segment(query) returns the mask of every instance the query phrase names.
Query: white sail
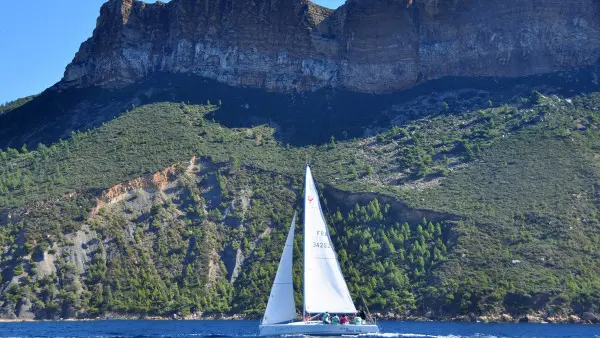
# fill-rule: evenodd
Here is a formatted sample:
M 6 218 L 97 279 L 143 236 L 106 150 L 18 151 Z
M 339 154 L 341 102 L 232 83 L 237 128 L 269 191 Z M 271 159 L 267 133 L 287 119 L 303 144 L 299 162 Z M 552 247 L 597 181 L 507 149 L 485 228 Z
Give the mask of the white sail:
M 304 308 L 307 313 L 322 313 L 326 311 L 333 313 L 357 313 L 342 273 L 334 250 L 320 205 L 318 194 L 309 166 L 307 166 L 305 182 L 304 225 Z
M 283 252 L 279 264 L 275 279 L 270 294 L 266 310 L 261 324 L 277 324 L 291 321 L 296 319 L 296 308 L 295 306 L 292 273 L 293 257 L 293 247 L 294 233 L 296 214 L 294 214 Z

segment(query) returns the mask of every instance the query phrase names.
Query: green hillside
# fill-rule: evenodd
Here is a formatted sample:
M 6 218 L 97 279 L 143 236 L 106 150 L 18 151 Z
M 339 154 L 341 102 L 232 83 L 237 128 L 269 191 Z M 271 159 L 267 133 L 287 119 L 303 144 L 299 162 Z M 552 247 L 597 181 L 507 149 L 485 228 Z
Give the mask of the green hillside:
M 158 102 L 135 107 L 95 129 L 73 132 L 68 139 L 35 147 L 9 148 L 0 152 L 0 222 L 1 316 L 9 318 L 85 318 L 117 313 L 168 316 L 198 313 L 240 313 L 259 316 L 264 309 L 294 208 L 300 208 L 304 163 L 309 158 L 327 206 L 325 210 L 342 267 L 358 307 L 366 305 L 373 311 L 401 316 L 426 315 L 435 318 L 508 314 L 558 317 L 596 311 L 600 306 L 600 231 L 598 207 L 600 92 L 571 97 L 543 95 L 536 91 L 518 96 L 503 95 L 500 102 L 474 92 L 423 95 L 396 105 L 388 104 L 381 121 L 364 129 L 361 138 L 341 131 L 327 135 L 328 142 L 292 142 L 279 123 L 239 124 L 225 122 L 228 111 L 227 98 L 203 104 Z M 301 297 L 301 237 L 296 238 L 296 299 Z

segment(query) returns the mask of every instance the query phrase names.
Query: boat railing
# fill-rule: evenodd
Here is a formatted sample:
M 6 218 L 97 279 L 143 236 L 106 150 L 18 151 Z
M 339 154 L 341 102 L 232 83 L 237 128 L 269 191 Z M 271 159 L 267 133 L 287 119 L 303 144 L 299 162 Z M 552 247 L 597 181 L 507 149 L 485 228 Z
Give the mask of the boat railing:
M 327 323 L 327 325 L 350 325 L 354 326 L 367 325 L 376 325 L 376 322 L 373 320 L 363 319 L 360 324 L 356 324 L 354 321 L 350 321 L 344 324 L 339 323 L 337 324 L 331 323 Z M 323 320 L 314 320 L 312 318 L 309 320 L 305 320 L 301 323 L 313 325 L 316 324 L 323 324 Z

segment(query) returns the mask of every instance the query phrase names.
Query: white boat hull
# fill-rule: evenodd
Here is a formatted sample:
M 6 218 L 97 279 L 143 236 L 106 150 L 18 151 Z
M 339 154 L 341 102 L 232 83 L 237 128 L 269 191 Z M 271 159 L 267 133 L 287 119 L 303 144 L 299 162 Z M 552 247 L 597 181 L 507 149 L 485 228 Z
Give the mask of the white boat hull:
M 377 325 L 367 324 L 363 325 L 347 324 L 341 325 L 325 324 L 319 321 L 311 321 L 309 322 L 296 322 L 285 324 L 280 324 L 260 325 L 260 336 L 294 335 L 308 335 L 331 336 L 370 334 L 380 333 Z

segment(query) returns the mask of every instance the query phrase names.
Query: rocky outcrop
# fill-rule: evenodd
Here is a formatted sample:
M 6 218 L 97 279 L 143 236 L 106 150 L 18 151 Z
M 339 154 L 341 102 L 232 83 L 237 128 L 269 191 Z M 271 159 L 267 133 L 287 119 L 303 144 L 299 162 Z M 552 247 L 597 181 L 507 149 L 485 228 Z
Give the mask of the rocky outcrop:
M 92 209 L 89 216 L 91 217 L 97 214 L 101 208 L 108 204 L 113 204 L 121 201 L 129 195 L 134 193 L 138 190 L 150 189 L 151 190 L 164 190 L 168 184 L 173 182 L 176 178 L 177 170 L 181 168 L 178 164 L 175 164 L 155 173 L 136 178 L 132 180 L 113 186 L 103 192 L 96 202 L 96 206 Z M 196 158 L 194 155 L 187 164 L 186 170 L 190 171 L 196 162 Z
M 365 206 L 371 201 L 375 199 L 382 205 L 389 205 L 390 209 L 389 212 L 396 219 L 400 219 L 409 223 L 417 224 L 425 218 L 434 222 L 445 221 L 452 222 L 461 221 L 460 216 L 423 209 L 417 209 L 409 207 L 405 202 L 391 198 L 382 194 L 367 192 L 351 193 L 337 189 L 333 186 L 327 185 L 323 190 L 324 197 L 331 203 L 329 207 L 332 211 L 338 209 L 344 212 L 349 212 L 356 205 Z
M 500 319 L 501 322 L 512 322 L 514 321 L 513 317 L 508 314 L 501 314 Z
M 22 320 L 32 320 L 36 317 L 32 311 L 32 305 L 33 305 L 30 299 L 28 298 L 23 298 L 21 305 L 20 303 L 18 309 L 17 317 Z
M 241 249 L 239 248 L 235 249 L 232 245 L 228 245 L 222 252 L 221 257 L 226 267 L 228 276 L 226 277 L 230 283 L 234 283 L 238 276 L 241 271 L 242 266 L 245 258 Z
M 72 234 L 66 235 L 67 240 L 71 242 L 73 245 L 61 249 L 61 250 L 65 256 L 69 257 L 68 261 L 76 266 L 79 273 L 85 272 L 87 266 L 90 262 L 93 254 L 96 250 L 100 242 L 95 231 L 90 231 L 87 226 L 84 225 L 82 229 Z
M 167 4 L 159 2 L 152 4 L 131 0 L 110 0 L 102 8 L 93 36 L 83 44 L 57 88 L 98 86 L 107 87 L 120 87 L 137 81 L 154 72 L 187 73 L 198 75 L 236 86 L 260 87 L 273 91 L 307 91 L 329 86 L 364 92 L 384 92 L 406 88 L 422 81 L 448 76 L 491 76 L 510 77 L 541 73 L 594 64 L 600 56 L 600 3 L 595 0 L 558 1 L 554 0 L 394 0 L 347 0 L 346 4 L 334 11 L 316 5 L 307 0 L 173 0 Z
M 37 272 L 38 276 L 42 278 L 53 274 L 57 271 L 55 263 L 56 258 L 54 254 L 49 254 L 48 252 L 44 252 L 43 259 L 39 262 L 37 262 Z
M 569 315 L 568 318 L 569 323 L 573 323 L 576 324 L 581 323 L 581 318 L 576 315 Z
M 591 312 L 584 312 L 582 315 L 581 319 L 587 322 L 588 323 L 597 323 L 600 321 L 599 317 L 595 314 Z

